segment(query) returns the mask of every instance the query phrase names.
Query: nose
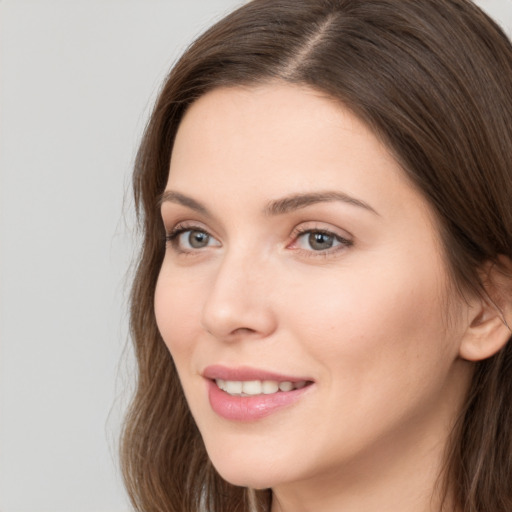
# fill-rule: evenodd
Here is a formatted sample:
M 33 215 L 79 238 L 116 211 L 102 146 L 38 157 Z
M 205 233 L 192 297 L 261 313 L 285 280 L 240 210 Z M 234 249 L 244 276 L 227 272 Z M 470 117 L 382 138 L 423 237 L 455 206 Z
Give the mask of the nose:
M 209 292 L 206 297 L 202 312 L 202 325 L 205 330 L 215 337 L 224 341 L 235 341 L 242 338 L 249 338 L 258 339 L 267 337 L 273 333 L 277 325 L 277 319 L 270 300 L 271 292 L 270 288 L 273 284 L 272 273 L 269 263 L 249 257 L 242 253 L 225 256 L 214 274 Z

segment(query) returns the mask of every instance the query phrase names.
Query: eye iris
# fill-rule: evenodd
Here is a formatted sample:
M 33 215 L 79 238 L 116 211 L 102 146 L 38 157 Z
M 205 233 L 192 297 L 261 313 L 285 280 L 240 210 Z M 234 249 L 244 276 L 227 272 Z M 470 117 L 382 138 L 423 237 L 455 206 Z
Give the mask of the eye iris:
M 333 245 L 334 239 L 333 235 L 329 235 L 325 233 L 314 232 L 316 233 L 310 233 L 308 239 L 309 244 L 312 249 L 317 250 L 323 250 L 331 248 Z
M 203 232 L 199 231 L 191 231 L 188 237 L 188 242 L 192 248 L 198 248 L 207 247 L 209 240 L 209 235 Z

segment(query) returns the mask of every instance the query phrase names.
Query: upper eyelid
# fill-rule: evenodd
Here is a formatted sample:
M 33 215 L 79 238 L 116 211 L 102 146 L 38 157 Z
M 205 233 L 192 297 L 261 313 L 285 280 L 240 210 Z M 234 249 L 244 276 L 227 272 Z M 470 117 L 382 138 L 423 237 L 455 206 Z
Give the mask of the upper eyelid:
M 305 221 L 295 226 L 291 234 L 292 236 L 296 236 L 300 234 L 312 232 L 319 232 L 331 234 L 337 237 L 347 240 L 353 240 L 354 236 L 348 231 L 339 227 L 335 226 L 331 224 L 318 221 L 310 221 L 312 222 Z
M 345 236 L 338 233 L 332 230 L 326 229 L 316 228 L 311 229 L 307 229 L 303 230 L 297 232 L 294 238 L 298 238 L 304 236 L 305 234 L 318 233 L 326 235 L 332 236 L 336 239 L 341 240 L 352 243 L 351 237 Z
M 216 236 L 212 234 L 212 230 L 206 227 L 202 222 L 195 220 L 191 220 L 177 221 L 170 223 L 166 223 L 164 219 L 164 227 L 167 235 L 171 235 L 171 234 L 181 230 L 192 230 L 203 231 L 211 236 Z

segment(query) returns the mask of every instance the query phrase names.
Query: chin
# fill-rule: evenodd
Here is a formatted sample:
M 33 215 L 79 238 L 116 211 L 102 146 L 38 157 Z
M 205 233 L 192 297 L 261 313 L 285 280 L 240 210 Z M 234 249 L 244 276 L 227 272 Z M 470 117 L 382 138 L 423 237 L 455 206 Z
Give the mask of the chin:
M 255 460 L 243 455 L 233 456 L 230 454 L 223 454 L 222 458 L 210 455 L 210 459 L 214 467 L 221 477 L 229 483 L 236 486 L 247 487 L 257 490 L 271 488 L 282 482 L 286 479 L 285 473 L 273 463 L 271 458 L 267 457 L 263 460 L 259 459 Z
M 214 466 L 221 477 L 229 483 L 236 486 L 252 488 L 252 489 L 259 490 L 267 489 L 275 486 L 277 482 L 267 474 L 261 475 L 263 474 L 256 474 L 263 471 L 267 472 L 266 468 L 261 467 L 259 468 L 251 468 L 251 471 L 241 472 L 233 471 L 233 468 L 220 468 L 214 464 Z

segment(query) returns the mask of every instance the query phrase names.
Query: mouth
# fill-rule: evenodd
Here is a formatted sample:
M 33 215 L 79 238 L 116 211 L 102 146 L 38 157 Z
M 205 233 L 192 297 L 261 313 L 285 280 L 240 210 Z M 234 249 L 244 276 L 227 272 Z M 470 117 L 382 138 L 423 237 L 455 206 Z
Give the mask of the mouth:
M 232 396 L 248 397 L 262 395 L 269 395 L 301 389 L 312 384 L 312 381 L 301 380 L 296 382 L 290 381 L 266 380 L 251 380 L 247 381 L 233 380 L 226 380 L 218 378 L 214 380 L 214 381 L 218 388 Z
M 230 368 L 218 365 L 208 367 L 202 372 L 202 376 L 207 382 L 209 404 L 217 415 L 227 420 L 247 422 L 259 420 L 303 400 L 314 386 L 314 380 L 302 377 L 298 378 L 247 367 Z

